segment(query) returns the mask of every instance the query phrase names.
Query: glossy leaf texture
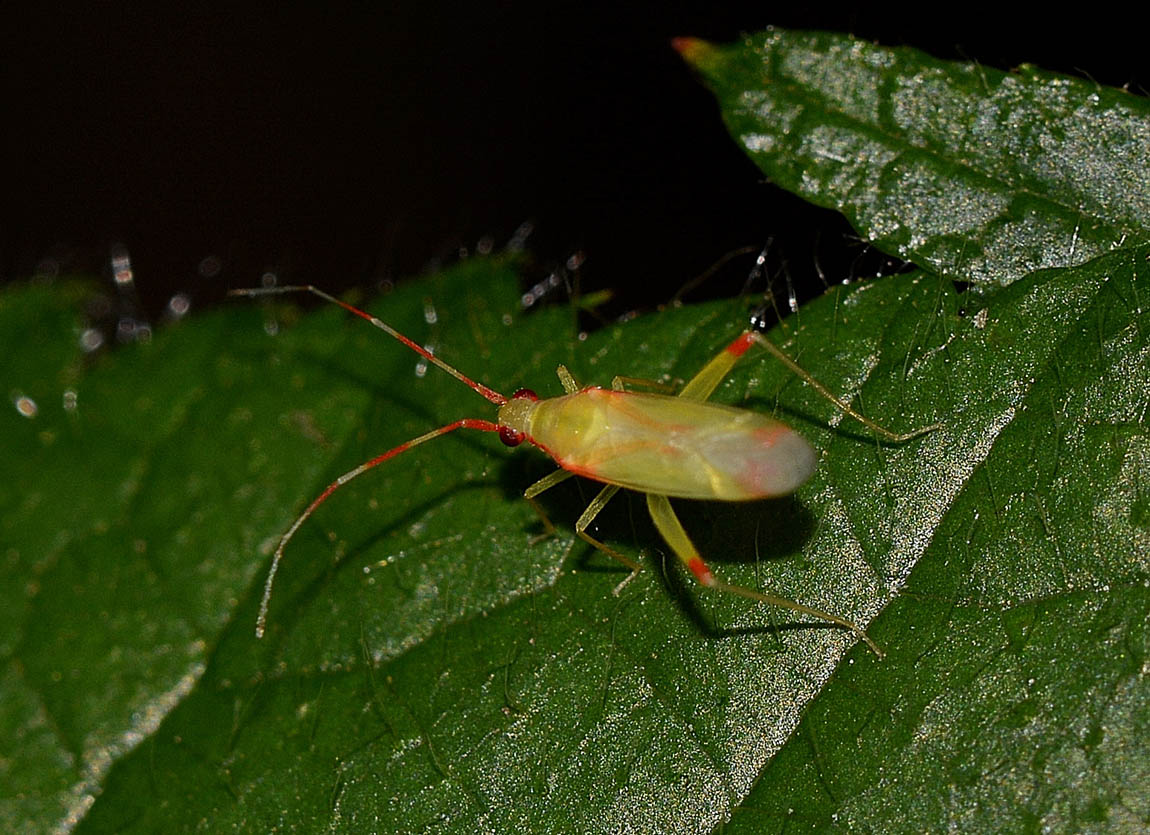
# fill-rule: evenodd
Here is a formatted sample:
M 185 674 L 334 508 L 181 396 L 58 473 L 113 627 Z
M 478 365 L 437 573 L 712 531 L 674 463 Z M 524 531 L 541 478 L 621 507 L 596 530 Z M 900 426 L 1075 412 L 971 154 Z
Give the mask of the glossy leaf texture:
M 541 497 L 560 534 L 547 541 L 520 492 L 552 469 L 542 456 L 479 433 L 448 435 L 391 462 L 339 491 L 293 540 L 272 604 L 268 637 L 253 638 L 256 609 L 271 549 L 294 517 L 332 479 L 369 457 L 460 416 L 492 417 L 492 406 L 361 321 L 333 308 L 298 316 L 290 305 L 241 302 L 158 331 L 155 340 L 90 359 L 79 350 L 79 290 L 37 286 L 0 293 L 0 567 L 0 829 L 108 831 L 697 832 L 851 828 L 884 831 L 1138 830 L 1150 824 L 1150 688 L 1146 687 L 1150 589 L 1150 362 L 1144 181 L 1125 141 L 1099 142 L 1065 158 L 1071 189 L 998 133 L 983 136 L 992 162 L 952 160 L 946 105 L 893 108 L 902 78 L 976 78 L 970 101 L 995 114 L 1000 90 L 1035 79 L 1072 92 L 1034 69 L 1003 76 L 834 37 L 774 32 L 695 61 L 716 79 L 717 54 L 735 66 L 803 65 L 806 78 L 839 79 L 852 60 L 889 72 L 872 103 L 889 126 L 896 110 L 931 152 L 839 154 L 840 190 L 818 137 L 861 124 L 866 95 L 839 95 L 831 124 L 802 138 L 818 111 L 807 103 L 771 154 L 818 201 L 839 206 L 882 245 L 929 269 L 830 291 L 789 318 L 771 336 L 833 390 L 896 431 L 941 421 L 942 429 L 904 445 L 882 444 L 766 356 L 748 355 L 715 399 L 778 416 L 806 435 L 820 455 L 817 475 L 792 498 L 752 504 L 675 503 L 689 531 L 718 573 L 859 620 L 889 654 L 880 662 L 845 631 L 695 588 L 651 528 L 640 497 L 619 495 L 593 532 L 650 568 L 614 596 L 626 571 L 572 537 L 571 525 L 598 486 L 573 480 Z M 372 310 L 488 386 L 558 394 L 555 366 L 565 363 L 581 382 L 608 384 L 614 375 L 685 380 L 746 325 L 741 301 L 661 311 L 577 340 L 565 309 L 519 313 L 515 271 L 500 261 L 473 260 L 369 303 Z M 1133 134 L 1143 100 L 1092 87 L 1121 137 Z M 933 195 L 991 204 L 997 187 L 1007 208 L 990 220 L 941 210 Z M 1056 108 L 1027 118 L 1035 133 L 1072 135 Z M 959 293 L 950 277 L 979 283 Z
M 840 34 L 775 30 L 747 36 L 741 43 L 721 47 L 686 38 L 676 43 L 717 95 L 730 133 L 773 182 L 817 204 L 842 211 L 863 238 L 887 252 L 948 277 L 980 283 L 1008 284 L 1036 269 L 1081 264 L 1113 248 L 1150 239 L 1150 105 L 1144 97 L 1024 65 L 1011 73 L 976 64 L 941 61 L 909 48 L 890 48 Z
M 59 300 L 38 290 L 4 296 L 3 322 L 53 325 L 57 368 L 25 371 L 37 416 L 5 411 L 5 472 L 13 473 L 3 511 L 10 626 L 4 689 L 5 825 L 38 829 L 73 814 L 84 831 L 354 827 L 401 831 L 707 831 L 734 815 L 735 827 L 788 816 L 781 797 L 825 822 L 848 811 L 876 825 L 902 819 L 928 828 L 957 814 L 955 791 L 925 790 L 951 780 L 977 809 L 1009 792 L 995 773 L 1067 772 L 1038 797 L 1064 803 L 1067 814 L 1138 815 L 1138 763 L 1146 761 L 1147 476 L 1147 313 L 1141 312 L 1147 251 L 1117 253 L 1079 270 L 1046 271 L 982 299 L 974 311 L 938 277 L 910 275 L 834 292 L 808 306 L 775 338 L 836 390 L 896 429 L 942 420 L 944 429 L 902 447 L 881 445 L 764 356 L 746 361 L 716 399 L 777 414 L 803 431 L 821 453 L 818 475 L 792 499 L 744 505 L 678 503 L 686 524 L 719 571 L 734 581 L 763 585 L 861 620 L 891 655 L 880 663 L 843 631 L 695 590 L 675 568 L 636 502 L 620 497 L 597 531 L 653 568 L 613 598 L 621 571 L 571 538 L 569 524 L 592 493 L 577 483 L 546 496 L 549 513 L 568 522 L 557 539 L 531 544 L 539 526 L 518 493 L 549 466 L 484 435 L 442 438 L 339 492 L 292 544 L 263 643 L 251 635 L 267 551 L 304 502 L 342 470 L 441 421 L 488 412 L 485 402 L 341 311 L 319 311 L 269 336 L 253 306 L 214 313 L 82 369 L 63 348 L 75 339 Z M 606 383 L 615 372 L 685 378 L 738 331 L 746 311 L 729 302 L 651 315 L 578 343 L 565 337 L 565 312 L 517 317 L 514 276 L 494 263 L 476 262 L 392 294 L 373 308 L 492 386 L 558 392 L 552 368 L 564 361 L 582 381 Z M 1092 761 L 1089 804 L 1080 767 Z M 63 409 L 63 390 L 75 391 L 76 409 Z M 789 790 L 766 789 L 777 773 Z

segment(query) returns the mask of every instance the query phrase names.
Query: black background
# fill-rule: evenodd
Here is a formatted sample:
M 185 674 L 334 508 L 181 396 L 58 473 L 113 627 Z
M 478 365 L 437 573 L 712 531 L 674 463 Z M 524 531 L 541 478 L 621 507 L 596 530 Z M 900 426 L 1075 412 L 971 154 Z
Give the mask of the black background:
M 316 283 L 334 290 L 402 277 L 454 259 L 488 235 L 499 249 L 525 220 L 535 225 L 528 243 L 538 276 L 580 250 L 584 290 L 612 286 L 619 294 L 609 313 L 658 304 L 725 253 L 772 239 L 772 269 L 816 288 L 819 268 L 832 280 L 896 269 L 857 242 L 843 220 L 772 187 L 725 134 L 714 102 L 668 44 L 678 34 L 725 42 L 772 25 L 845 31 L 886 44 L 915 46 L 938 56 L 1007 68 L 1026 62 L 1142 93 L 1147 77 L 1143 29 L 1099 8 L 1087 19 L 1049 16 L 1038 23 L 965 10 L 963 18 L 941 19 L 938 9 L 839 13 L 829 8 L 785 9 L 764 4 L 546 3 L 460 4 L 401 2 L 354 9 L 202 5 L 186 8 L 111 5 L 8 13 L 3 30 L 4 215 L 0 229 L 0 281 L 46 272 L 110 275 L 109 253 L 119 244 L 130 254 L 142 311 L 156 317 L 172 293 L 183 290 L 199 307 L 219 299 L 228 287 L 255 285 L 269 269 L 283 281 Z M 735 259 L 701 291 L 709 295 L 738 292 L 752 256 Z

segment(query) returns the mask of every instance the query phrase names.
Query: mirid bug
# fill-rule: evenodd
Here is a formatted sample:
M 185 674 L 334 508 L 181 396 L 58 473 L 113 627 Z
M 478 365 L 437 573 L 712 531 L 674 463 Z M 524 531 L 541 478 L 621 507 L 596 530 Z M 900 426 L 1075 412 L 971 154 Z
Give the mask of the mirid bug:
M 272 294 L 311 293 L 371 323 L 499 407 L 495 421 L 465 417 L 409 440 L 339 476 L 312 501 L 279 540 L 265 584 L 256 625 L 256 637 L 264 636 L 273 585 L 286 548 L 303 523 L 340 487 L 369 470 L 417 446 L 461 428 L 493 432 L 510 448 L 527 441 L 549 455 L 561 468 L 528 487 L 524 493 L 549 534 L 555 529 L 534 497 L 576 474 L 605 484 L 576 522 L 577 536 L 632 570 L 625 583 L 642 568 L 634 561 L 591 536 L 586 529 L 622 487 L 645 493 L 651 518 L 668 545 L 701 585 L 817 618 L 852 631 L 881 658 L 882 651 L 860 626 L 845 618 L 775 595 L 724 582 L 708 567 L 683 528 L 670 503 L 671 498 L 734 501 L 762 499 L 790 494 L 811 476 L 817 459 L 808 442 L 781 422 L 752 411 L 706 401 L 750 347 L 760 345 L 834 405 L 888 441 L 900 444 L 938 428 L 938 423 L 904 434 L 896 434 L 862 415 L 834 395 L 763 335 L 765 327 L 761 309 L 752 316 L 750 326 L 715 356 L 674 395 L 627 391 L 623 377 L 614 378 L 611 388 L 580 386 L 562 364 L 556 371 L 566 394 L 542 400 L 530 389 L 519 389 L 510 398 L 473 380 L 372 315 L 309 285 L 233 290 L 229 295 L 253 297 Z

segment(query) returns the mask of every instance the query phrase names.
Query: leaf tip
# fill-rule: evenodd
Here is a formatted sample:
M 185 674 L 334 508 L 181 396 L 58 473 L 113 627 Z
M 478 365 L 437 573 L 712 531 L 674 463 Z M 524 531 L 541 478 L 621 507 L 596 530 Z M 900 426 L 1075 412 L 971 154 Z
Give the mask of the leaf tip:
M 700 69 L 704 68 L 717 51 L 713 44 L 701 39 L 693 37 L 676 37 L 671 40 L 672 47 L 690 64 Z

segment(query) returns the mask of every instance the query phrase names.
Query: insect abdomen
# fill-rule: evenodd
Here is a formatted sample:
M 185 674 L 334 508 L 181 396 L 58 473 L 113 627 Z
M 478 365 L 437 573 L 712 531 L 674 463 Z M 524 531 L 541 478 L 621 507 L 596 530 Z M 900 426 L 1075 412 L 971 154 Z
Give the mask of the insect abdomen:
M 645 492 L 695 499 L 746 500 L 789 494 L 810 477 L 815 465 L 815 454 L 805 440 L 781 423 L 752 411 L 665 395 L 590 389 L 535 404 L 529 436 L 564 468 L 593 479 Z

